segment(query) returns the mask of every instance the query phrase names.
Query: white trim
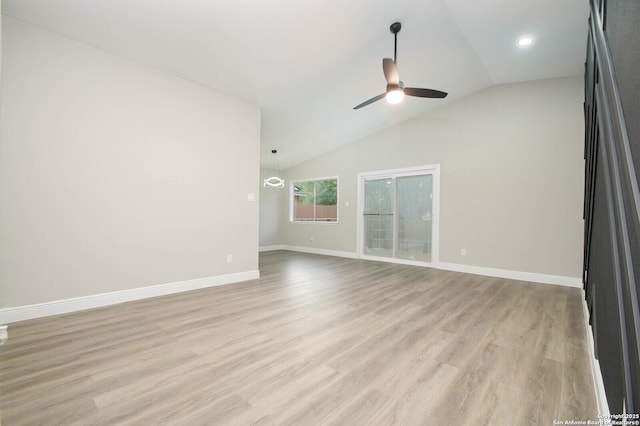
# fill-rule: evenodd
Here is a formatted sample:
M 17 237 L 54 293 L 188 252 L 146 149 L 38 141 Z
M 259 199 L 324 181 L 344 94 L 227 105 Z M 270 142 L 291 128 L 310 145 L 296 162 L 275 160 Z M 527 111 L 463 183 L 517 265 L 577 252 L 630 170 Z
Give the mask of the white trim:
M 376 177 L 380 175 L 384 177 L 401 176 L 410 176 L 424 174 L 430 174 L 434 170 L 440 171 L 440 164 L 433 164 L 431 165 L 416 166 L 403 168 L 372 171 L 358 173 L 358 177 Z
M 595 356 L 595 346 L 593 338 L 593 331 L 591 326 L 589 323 L 589 313 L 584 290 L 582 290 L 582 300 L 584 323 L 587 336 L 588 347 L 590 356 L 592 377 L 595 393 L 599 418 L 604 419 L 610 418 L 610 413 L 607 400 L 601 371 L 599 363 Z
M 324 249 L 314 248 L 299 246 L 283 245 L 281 249 L 297 252 L 330 256 L 346 258 L 353 259 L 362 259 L 357 253 L 353 252 L 340 251 L 328 249 Z
M 444 262 L 433 265 L 435 268 L 458 272 L 495 277 L 524 281 L 565 286 L 576 288 L 582 288 L 582 283 L 581 278 L 543 274 L 537 273 L 508 270 L 468 265 Z
M 414 266 L 419 266 L 433 268 L 437 268 L 433 263 L 429 262 L 420 261 L 388 257 L 363 255 L 359 257 L 364 260 L 378 261 L 380 262 L 393 263 Z
M 268 246 L 260 246 L 259 248 L 259 252 L 264 252 L 280 250 L 284 250 L 284 245 L 272 245 Z
M 4 345 L 7 342 L 8 338 L 8 326 L 6 325 L 0 325 L 0 346 Z
M 261 276 L 259 270 L 245 272 L 202 278 L 178 282 L 156 285 L 93 295 L 29 305 L 0 309 L 0 323 L 4 324 L 55 315 L 73 312 L 132 301 L 171 294 L 257 279 Z

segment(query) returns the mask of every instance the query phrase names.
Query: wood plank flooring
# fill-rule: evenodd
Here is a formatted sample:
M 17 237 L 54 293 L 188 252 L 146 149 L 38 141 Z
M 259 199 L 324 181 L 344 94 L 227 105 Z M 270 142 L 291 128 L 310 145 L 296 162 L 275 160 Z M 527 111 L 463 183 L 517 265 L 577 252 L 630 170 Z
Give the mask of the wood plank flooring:
M 0 409 L 2 426 L 58 424 L 81 425 L 149 424 L 228 425 L 552 425 L 554 420 L 597 419 L 579 290 L 400 265 L 278 251 L 260 254 L 261 279 L 257 280 L 9 325 L 10 339 L 0 350 Z

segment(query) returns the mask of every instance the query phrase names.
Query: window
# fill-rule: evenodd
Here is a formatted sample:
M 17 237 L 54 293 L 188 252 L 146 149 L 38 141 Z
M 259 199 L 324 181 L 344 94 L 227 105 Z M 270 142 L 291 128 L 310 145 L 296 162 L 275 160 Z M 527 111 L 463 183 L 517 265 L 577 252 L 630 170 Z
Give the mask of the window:
M 319 179 L 300 181 L 295 181 L 291 183 L 291 212 L 290 217 L 292 222 L 337 222 L 338 215 L 337 210 L 338 178 L 326 178 L 324 179 Z

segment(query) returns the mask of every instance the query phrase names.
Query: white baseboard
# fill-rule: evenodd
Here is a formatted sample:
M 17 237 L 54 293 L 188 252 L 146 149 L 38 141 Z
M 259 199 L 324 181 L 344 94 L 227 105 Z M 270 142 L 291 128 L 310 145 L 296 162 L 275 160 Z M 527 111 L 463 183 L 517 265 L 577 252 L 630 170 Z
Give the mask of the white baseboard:
M 458 272 L 495 277 L 524 281 L 565 286 L 579 288 L 583 287 L 581 278 L 573 277 L 551 275 L 536 273 L 500 269 L 442 262 L 441 262 L 433 266 L 439 269 Z
M 298 246 L 283 245 L 281 249 L 286 250 L 306 253 L 323 255 L 354 259 L 362 259 L 358 254 L 354 252 L 340 251 L 328 249 L 323 249 Z
M 235 283 L 259 278 L 260 274 L 257 270 L 197 279 L 137 288 L 55 301 L 23 306 L 13 307 L 0 309 L 0 324 L 4 324 L 73 312 L 159 296 Z
M 284 250 L 284 245 L 272 245 L 268 246 L 260 246 L 259 248 L 259 252 L 264 252 L 280 250 Z
M 592 327 L 589 323 L 589 314 L 584 289 L 582 292 L 582 301 L 584 322 L 586 331 L 589 353 L 591 364 L 592 379 L 596 395 L 597 409 L 601 419 L 606 419 L 610 418 L 610 413 L 606 396 L 603 379 L 599 363 L 595 356 L 595 346 Z

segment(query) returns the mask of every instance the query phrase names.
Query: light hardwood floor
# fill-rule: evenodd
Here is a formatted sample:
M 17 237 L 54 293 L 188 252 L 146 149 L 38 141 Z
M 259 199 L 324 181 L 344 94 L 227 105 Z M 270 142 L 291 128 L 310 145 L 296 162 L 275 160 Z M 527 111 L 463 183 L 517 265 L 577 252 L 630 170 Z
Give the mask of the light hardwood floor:
M 253 281 L 123 304 L 94 310 L 12 324 L 9 343 L 0 349 L 0 406 L 3 426 L 57 424 L 100 425 L 128 424 L 389 425 L 552 425 L 554 420 L 597 419 L 579 289 L 528 283 L 416 267 L 279 251 L 260 254 L 261 279 Z

